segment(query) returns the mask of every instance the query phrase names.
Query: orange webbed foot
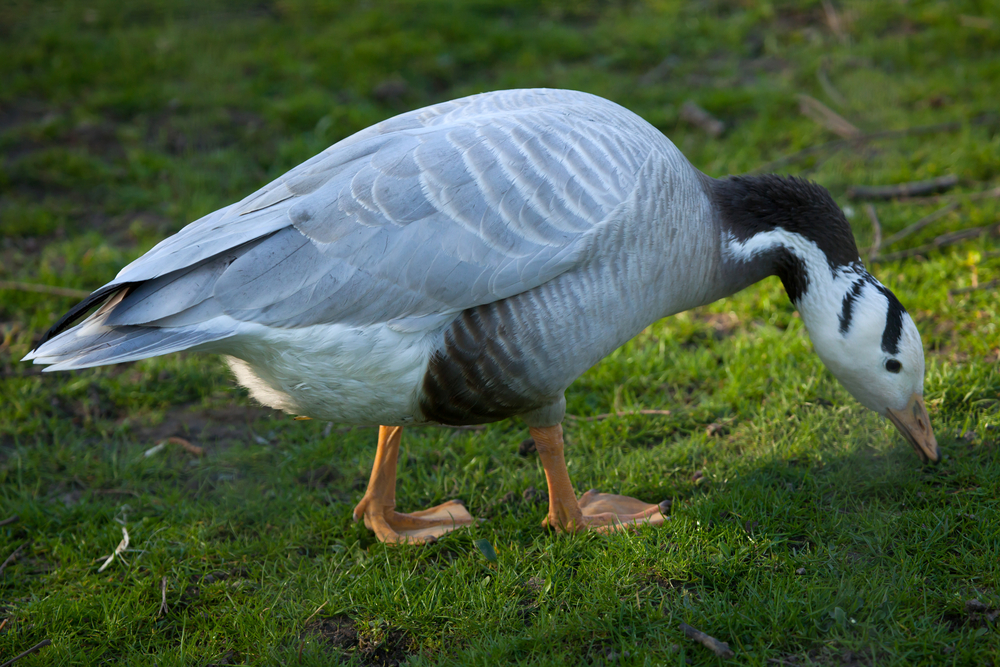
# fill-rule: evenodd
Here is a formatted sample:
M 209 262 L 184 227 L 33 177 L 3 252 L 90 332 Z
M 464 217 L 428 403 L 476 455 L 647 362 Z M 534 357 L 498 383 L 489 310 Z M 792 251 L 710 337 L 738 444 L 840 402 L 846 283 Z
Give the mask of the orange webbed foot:
M 462 527 L 470 525 L 476 520 L 460 501 L 452 500 L 428 509 L 409 513 L 396 512 L 392 506 L 383 505 L 366 497 L 354 509 L 354 521 L 364 520 L 365 526 L 374 532 L 379 541 L 389 544 L 428 544 L 447 533 Z

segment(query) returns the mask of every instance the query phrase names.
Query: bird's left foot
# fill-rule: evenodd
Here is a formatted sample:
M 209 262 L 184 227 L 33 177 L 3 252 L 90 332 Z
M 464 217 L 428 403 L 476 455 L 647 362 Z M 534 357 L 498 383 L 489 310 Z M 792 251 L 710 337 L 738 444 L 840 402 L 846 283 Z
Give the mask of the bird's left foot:
M 543 522 L 544 526 L 553 528 L 558 531 L 573 532 L 583 530 L 606 533 L 635 528 L 642 525 L 661 526 L 668 518 L 666 512 L 669 506 L 667 500 L 658 505 L 650 504 L 628 496 L 601 493 L 592 488 L 577 501 L 580 512 L 579 520 L 573 511 L 550 513 Z
M 384 505 L 366 496 L 354 509 L 353 517 L 356 522 L 363 517 L 365 526 L 374 532 L 379 541 L 389 544 L 428 544 L 447 533 L 462 527 L 471 525 L 475 520 L 463 504 L 459 501 L 452 500 L 428 509 L 410 513 L 395 512 L 394 507 Z
M 389 544 L 426 544 L 455 529 L 472 524 L 475 520 L 461 502 L 452 500 L 428 509 L 407 514 L 395 511 L 396 470 L 403 427 L 395 426 L 381 426 L 376 454 L 368 487 L 363 497 L 353 511 L 353 519 L 358 522 L 363 516 L 365 526 L 374 532 L 379 541 Z
M 655 506 L 627 496 L 601 493 L 592 489 L 577 499 L 568 474 L 564 457 L 564 446 L 561 424 L 548 427 L 533 427 L 529 429 L 545 471 L 549 492 L 549 511 L 542 525 L 560 532 L 574 532 L 585 530 L 606 533 L 626 529 L 633 529 L 640 525 L 662 525 L 666 520 L 667 500 Z

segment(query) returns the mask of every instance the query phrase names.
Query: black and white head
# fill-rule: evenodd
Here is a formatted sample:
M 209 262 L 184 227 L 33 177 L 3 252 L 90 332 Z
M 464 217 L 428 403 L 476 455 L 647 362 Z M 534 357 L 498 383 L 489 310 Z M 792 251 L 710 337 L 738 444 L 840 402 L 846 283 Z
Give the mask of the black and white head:
M 825 188 L 801 179 L 770 176 L 736 177 L 714 182 L 713 192 L 724 226 L 723 254 L 731 261 L 749 266 L 765 264 L 765 270 L 780 277 L 790 298 L 799 310 L 817 353 L 830 371 L 862 405 L 890 419 L 924 461 L 939 461 L 940 455 L 923 400 L 924 357 L 920 336 L 912 319 L 893 293 L 876 280 L 863 266 L 847 220 Z

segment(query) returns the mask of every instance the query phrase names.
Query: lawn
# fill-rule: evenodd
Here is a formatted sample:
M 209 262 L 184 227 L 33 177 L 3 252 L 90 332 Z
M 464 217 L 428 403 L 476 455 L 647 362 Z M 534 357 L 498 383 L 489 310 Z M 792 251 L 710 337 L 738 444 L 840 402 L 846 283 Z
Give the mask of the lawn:
M 52 641 L 17 665 L 579 664 L 610 665 L 717 664 L 726 662 L 680 632 L 682 621 L 730 644 L 736 665 L 1000 665 L 1000 155 L 1000 2 L 993 0 L 776 1 L 580 0 L 338 2 L 185 0 L 56 2 L 22 0 L 0 4 L 0 563 L 0 643 L 0 664 L 44 640 Z M 89 371 L 47 374 L 20 360 L 80 291 L 95 290 L 160 239 L 208 212 L 237 200 L 337 140 L 398 112 L 484 90 L 535 86 L 575 88 L 608 97 L 647 118 L 709 175 L 772 170 L 807 177 L 827 186 L 845 210 L 863 249 L 876 240 L 870 211 L 850 188 L 956 176 L 959 183 L 943 194 L 871 202 L 883 240 L 870 267 L 914 315 L 927 353 L 925 396 L 944 461 L 924 467 L 893 427 L 857 404 L 824 368 L 776 277 L 734 297 L 657 323 L 581 377 L 568 391 L 567 456 L 575 485 L 672 502 L 668 524 L 625 534 L 558 536 L 543 529 L 545 479 L 537 455 L 518 451 L 528 429 L 516 420 L 477 429 L 407 428 L 397 495 L 404 511 L 460 497 L 483 522 L 425 547 L 386 547 L 350 518 L 370 473 L 376 431 L 293 418 L 255 405 L 215 357 L 181 354 Z M 717 137 L 684 119 L 682 105 L 690 99 L 726 125 Z M 923 229 L 887 244 L 895 233 L 942 209 Z M 638 410 L 669 410 L 669 414 L 582 418 Z M 129 546 L 101 571 L 127 529 Z M 962 241 L 948 234 L 981 227 Z

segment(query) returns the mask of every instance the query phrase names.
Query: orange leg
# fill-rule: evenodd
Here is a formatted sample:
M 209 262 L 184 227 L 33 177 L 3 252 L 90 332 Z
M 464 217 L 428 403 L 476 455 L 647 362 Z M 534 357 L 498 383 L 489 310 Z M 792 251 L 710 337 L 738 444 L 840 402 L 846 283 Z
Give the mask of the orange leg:
M 559 531 L 574 532 L 586 529 L 601 532 L 608 532 L 643 524 L 658 525 L 667 520 L 660 505 L 651 505 L 627 496 L 599 493 L 595 490 L 590 490 L 577 500 L 567 470 L 563 451 L 564 447 L 561 423 L 554 426 L 528 429 L 534 440 L 546 474 L 550 503 L 548 515 L 542 523 Z
M 409 543 L 418 544 L 428 543 L 445 534 L 460 527 L 470 524 L 475 520 L 460 501 L 450 501 L 429 509 L 407 514 L 395 512 L 395 491 L 398 454 L 402 433 L 402 426 L 380 426 L 377 450 L 368 487 L 365 494 L 353 511 L 354 520 L 358 522 L 363 516 L 366 527 L 374 531 L 380 541 L 391 544 Z

